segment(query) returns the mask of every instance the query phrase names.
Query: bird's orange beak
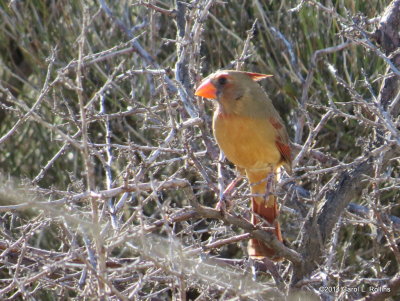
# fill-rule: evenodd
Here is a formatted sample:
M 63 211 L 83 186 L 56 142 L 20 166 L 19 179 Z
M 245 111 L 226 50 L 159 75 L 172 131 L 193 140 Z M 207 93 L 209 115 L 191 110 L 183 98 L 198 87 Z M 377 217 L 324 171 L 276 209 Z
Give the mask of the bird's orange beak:
M 217 90 L 215 86 L 211 81 L 210 79 L 205 79 L 196 90 L 195 93 L 196 96 L 199 96 L 210 99 L 216 99 L 217 97 Z

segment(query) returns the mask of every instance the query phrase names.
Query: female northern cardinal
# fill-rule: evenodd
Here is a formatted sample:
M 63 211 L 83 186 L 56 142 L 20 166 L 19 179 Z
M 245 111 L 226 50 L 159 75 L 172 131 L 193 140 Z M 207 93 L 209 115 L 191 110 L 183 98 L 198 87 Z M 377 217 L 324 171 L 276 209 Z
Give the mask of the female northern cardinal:
M 257 196 L 252 196 L 252 216 L 251 221 L 255 225 L 264 219 L 274 226 L 277 238 L 282 242 L 282 237 L 279 224 L 276 220 L 278 213 L 276 197 L 269 192 L 267 186 L 268 178 L 276 179 L 276 171 L 283 164 L 287 171 L 291 173 L 291 152 L 288 135 L 283 122 L 268 96 L 256 81 L 266 78 L 272 75 L 237 71 L 223 70 L 206 77 L 195 92 L 195 95 L 217 100 L 217 105 L 213 119 L 213 132 L 218 144 L 225 154 L 227 158 L 237 166 L 239 170 L 244 170 L 251 186 L 251 193 Z M 248 247 L 250 257 L 269 257 L 275 260 L 280 260 L 273 250 L 255 239 L 250 239 Z

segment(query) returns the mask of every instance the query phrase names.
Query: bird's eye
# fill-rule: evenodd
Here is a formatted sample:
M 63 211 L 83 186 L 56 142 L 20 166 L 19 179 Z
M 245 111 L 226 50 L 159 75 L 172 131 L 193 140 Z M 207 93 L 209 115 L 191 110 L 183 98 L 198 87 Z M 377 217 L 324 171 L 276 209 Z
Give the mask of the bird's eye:
M 227 82 L 227 78 L 225 77 L 219 77 L 218 80 L 218 84 L 221 85 L 221 86 L 226 84 Z

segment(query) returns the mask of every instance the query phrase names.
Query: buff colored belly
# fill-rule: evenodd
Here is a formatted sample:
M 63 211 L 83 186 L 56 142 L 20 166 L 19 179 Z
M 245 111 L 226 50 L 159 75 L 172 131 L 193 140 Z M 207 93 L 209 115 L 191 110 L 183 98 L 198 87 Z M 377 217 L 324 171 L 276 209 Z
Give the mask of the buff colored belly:
M 214 134 L 219 145 L 229 160 L 239 167 L 249 170 L 254 169 L 267 169 L 272 167 L 275 169 L 281 160 L 281 156 L 275 144 L 275 140 L 276 136 L 275 131 L 271 123 L 266 119 L 256 119 L 234 115 L 216 114 L 213 121 Z

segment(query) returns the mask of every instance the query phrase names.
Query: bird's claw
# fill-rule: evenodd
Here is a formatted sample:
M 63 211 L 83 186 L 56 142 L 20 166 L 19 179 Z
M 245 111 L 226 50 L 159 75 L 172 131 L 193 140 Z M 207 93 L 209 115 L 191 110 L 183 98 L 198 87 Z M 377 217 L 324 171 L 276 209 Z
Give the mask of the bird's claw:
M 226 205 L 225 200 L 219 200 L 217 203 L 216 207 L 214 208 L 219 211 L 220 211 L 221 215 L 225 215 L 224 214 L 226 211 Z
M 231 202 L 223 197 L 217 202 L 217 204 L 215 208 L 216 210 L 220 211 L 221 215 L 224 216 L 226 212 L 229 212 L 232 206 Z

